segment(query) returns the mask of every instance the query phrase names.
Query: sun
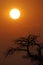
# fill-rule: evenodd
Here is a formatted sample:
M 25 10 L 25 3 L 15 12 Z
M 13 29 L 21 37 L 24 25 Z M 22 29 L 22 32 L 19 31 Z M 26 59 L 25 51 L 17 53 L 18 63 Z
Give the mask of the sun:
M 14 8 L 16 9 L 11 9 L 10 12 L 10 17 L 13 19 L 18 19 L 20 17 L 20 13 L 19 9 L 18 9 Z

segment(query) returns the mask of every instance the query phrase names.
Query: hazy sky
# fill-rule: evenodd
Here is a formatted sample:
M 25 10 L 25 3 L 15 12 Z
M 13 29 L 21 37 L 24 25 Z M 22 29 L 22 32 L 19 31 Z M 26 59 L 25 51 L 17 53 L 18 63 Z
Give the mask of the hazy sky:
M 12 43 L 10 41 L 14 39 L 19 37 L 28 35 L 29 33 L 36 34 L 40 34 L 41 38 L 40 36 L 40 39 L 43 40 L 43 0 L 0 0 L 0 51 L 4 51 L 12 45 Z M 11 65 L 9 64 L 13 65 L 28 65 L 28 61 L 24 63 L 24 61 L 25 61 L 27 60 L 22 60 L 20 56 L 19 59 L 17 56 L 21 55 L 20 54 L 16 55 L 15 59 L 14 57 L 13 59 L 14 55 L 5 61 L 5 64 L 1 64 L 1 63 L 0 61 L 0 65 Z M 17 20 L 15 20 L 11 19 L 9 13 L 12 8 L 17 8 L 21 11 L 21 15 L 19 19 Z M 14 64 L 14 62 L 15 62 L 15 63 Z M 22 64 L 22 63 L 23 63 L 24 64 Z

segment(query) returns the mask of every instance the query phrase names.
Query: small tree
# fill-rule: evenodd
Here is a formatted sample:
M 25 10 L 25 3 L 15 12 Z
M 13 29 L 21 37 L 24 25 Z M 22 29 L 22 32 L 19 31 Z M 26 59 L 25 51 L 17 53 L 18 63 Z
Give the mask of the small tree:
M 43 65 L 43 57 L 41 53 L 41 51 L 43 48 L 43 47 L 42 47 L 38 44 L 37 39 L 38 36 L 36 35 L 30 35 L 32 34 L 28 35 L 28 37 L 24 38 L 26 37 L 22 37 L 18 39 L 13 41 L 14 43 L 18 45 L 18 47 L 16 48 L 12 48 L 12 47 L 8 49 L 5 55 L 5 57 L 6 57 L 12 54 L 17 51 L 23 51 L 27 52 L 27 57 L 29 58 L 30 56 L 31 59 L 37 61 L 35 60 L 39 61 L 39 64 L 37 65 Z M 36 46 L 37 48 L 37 50 L 38 54 L 35 54 L 35 55 L 30 52 L 30 47 L 33 46 L 31 47 Z

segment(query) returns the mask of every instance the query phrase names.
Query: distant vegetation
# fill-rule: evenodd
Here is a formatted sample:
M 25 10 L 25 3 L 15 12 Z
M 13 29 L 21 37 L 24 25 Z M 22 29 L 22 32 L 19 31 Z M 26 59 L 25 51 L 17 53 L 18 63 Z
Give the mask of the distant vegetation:
M 38 36 L 37 35 L 33 35 L 31 34 L 26 37 L 21 37 L 17 39 L 12 41 L 13 42 L 18 45 L 16 46 L 18 47 L 14 48 L 12 47 L 7 50 L 5 56 L 6 57 L 10 55 L 11 55 L 17 51 L 24 51 L 28 53 L 21 58 L 24 58 L 25 59 L 30 57 L 31 59 L 31 61 L 38 61 L 38 64 L 35 65 L 43 65 L 43 46 L 40 45 L 40 42 L 38 42 Z M 33 49 L 33 50 L 32 51 L 32 49 Z

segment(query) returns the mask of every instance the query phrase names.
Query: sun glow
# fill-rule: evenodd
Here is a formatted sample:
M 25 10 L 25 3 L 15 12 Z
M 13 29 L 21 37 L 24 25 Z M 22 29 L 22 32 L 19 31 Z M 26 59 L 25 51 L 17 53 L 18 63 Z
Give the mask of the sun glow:
M 20 11 L 17 9 L 12 9 L 10 12 L 10 17 L 13 19 L 18 19 L 20 16 Z

